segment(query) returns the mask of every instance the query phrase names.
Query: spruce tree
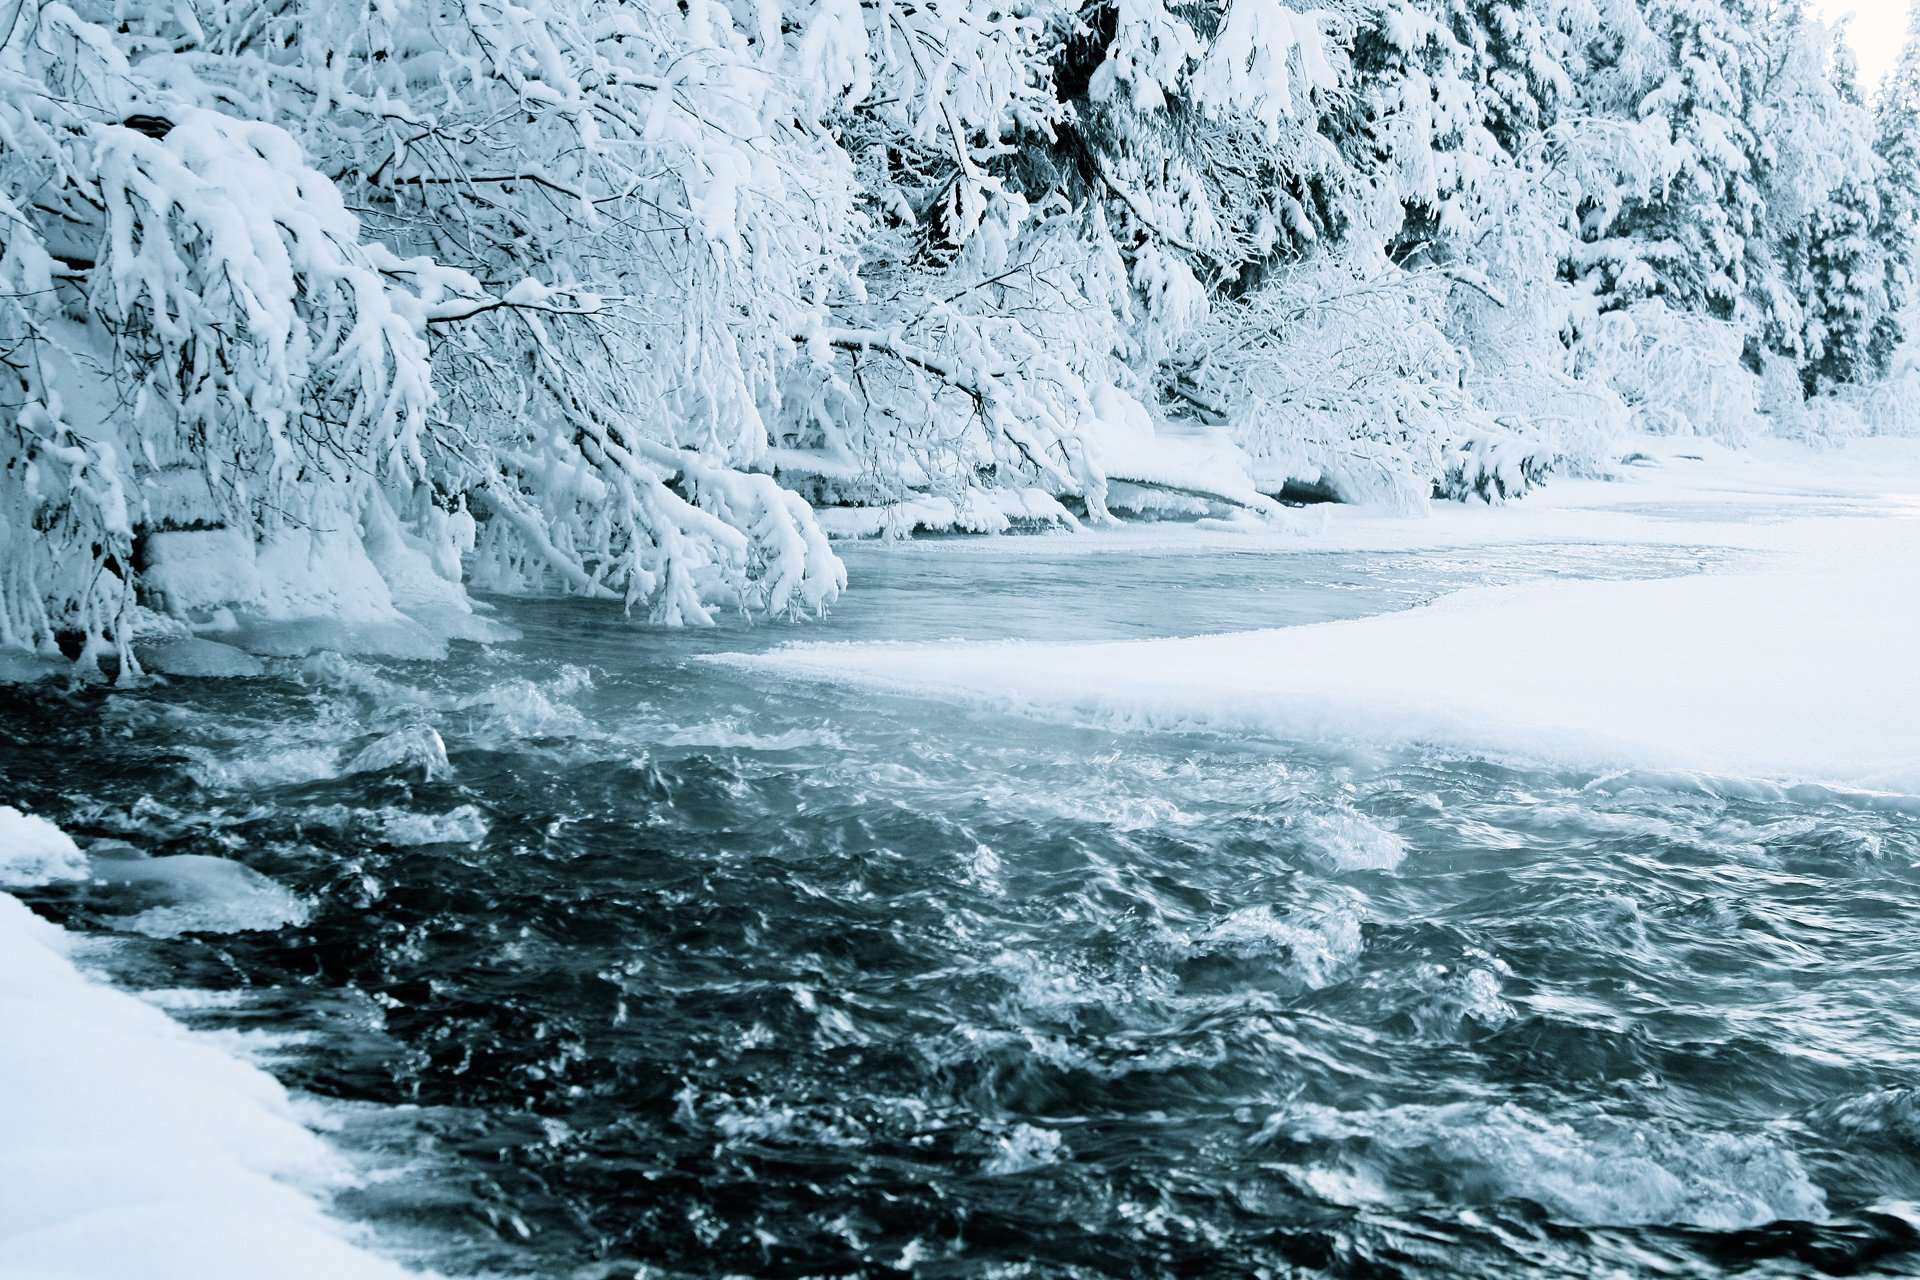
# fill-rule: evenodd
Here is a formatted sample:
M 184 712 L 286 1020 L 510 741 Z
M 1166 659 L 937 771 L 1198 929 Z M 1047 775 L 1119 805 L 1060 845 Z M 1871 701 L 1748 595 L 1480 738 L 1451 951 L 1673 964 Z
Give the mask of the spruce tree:
M 1908 30 L 1899 59 L 1882 86 L 1875 102 L 1875 150 L 1883 164 L 1877 187 L 1879 210 L 1871 233 L 1882 254 L 1887 307 L 1875 329 L 1871 342 L 1873 367 L 1884 369 L 1905 336 L 1900 317 L 1912 300 L 1915 260 L 1915 235 L 1920 232 L 1920 2 L 1910 8 Z
M 1845 156 L 1838 184 L 1812 209 L 1800 241 L 1804 246 L 1804 331 L 1802 341 L 1802 383 L 1811 395 L 1841 384 L 1859 382 L 1884 371 L 1885 352 L 1877 350 L 1875 335 L 1888 320 L 1884 251 L 1875 234 L 1882 215 L 1878 186 L 1884 182 L 1884 167 L 1865 146 L 1865 109 L 1852 53 L 1841 30 L 1835 34 L 1830 60 L 1832 88 L 1841 110 L 1842 136 L 1835 144 L 1855 143 Z
M 1763 209 L 1753 161 L 1760 147 L 1750 128 L 1754 14 L 1741 0 L 1656 0 L 1648 9 L 1655 28 L 1667 37 L 1674 62 L 1668 79 L 1641 107 L 1668 111 L 1678 161 L 1663 193 L 1648 203 L 1645 239 L 1662 241 L 1659 266 L 1665 288 L 1680 302 L 1725 317 L 1733 316 L 1747 287 L 1747 239 L 1759 230 Z

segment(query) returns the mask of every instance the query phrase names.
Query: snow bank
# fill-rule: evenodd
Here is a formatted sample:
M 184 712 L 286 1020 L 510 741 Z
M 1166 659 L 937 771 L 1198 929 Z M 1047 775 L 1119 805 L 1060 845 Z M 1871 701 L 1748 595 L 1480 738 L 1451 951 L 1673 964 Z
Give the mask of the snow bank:
M 449 578 L 436 567 L 430 545 L 404 532 L 385 501 L 375 501 L 357 528 L 281 530 L 257 543 L 241 531 L 226 528 L 161 532 L 144 539 L 143 587 L 156 610 L 197 630 L 217 630 L 240 647 L 161 630 L 142 636 L 136 648 L 143 665 L 158 673 L 192 676 L 258 675 L 265 669 L 247 650 L 272 656 L 301 656 L 321 648 L 428 659 L 445 656 L 450 639 L 493 640 L 507 637 L 508 630 L 477 613 L 458 580 L 457 556 Z
M 85 978 L 68 959 L 69 935 L 37 917 L 11 895 L 0 894 L 0 1144 L 0 1276 L 8 1280 L 119 1280 L 136 1274 L 146 1280 L 402 1280 L 409 1272 L 355 1248 L 323 1213 L 315 1196 L 340 1182 L 345 1172 L 337 1156 L 296 1118 L 287 1095 L 269 1075 L 235 1059 L 140 1000 Z M 86 874 L 79 850 L 51 824 L 0 806 L 0 881 L 18 886 Z
M 983 702 L 1000 708 L 1145 728 L 1214 730 L 1320 742 L 1444 746 L 1522 763 L 1583 767 L 1636 767 L 1920 790 L 1920 664 L 1912 659 L 1920 617 L 1920 556 L 1861 570 L 1777 572 L 1640 582 L 1571 582 L 1464 592 L 1407 613 L 1270 631 L 1130 643 L 800 647 L 737 661 L 775 672 Z
M 777 673 L 950 698 L 1017 712 L 1131 727 L 1244 733 L 1298 741 L 1395 747 L 1425 744 L 1533 766 L 1675 770 L 1920 792 L 1920 664 L 1912 657 L 1920 623 L 1920 523 L 1912 506 L 1892 505 L 1908 518 L 1808 520 L 1772 535 L 1774 545 L 1804 548 L 1785 565 L 1758 572 L 1630 582 L 1555 582 L 1465 591 L 1405 613 L 1268 631 L 1141 642 L 1081 644 L 802 645 L 759 656 L 718 659 Z
M 1015 529 L 1078 528 L 1080 522 L 1055 498 L 1038 487 L 967 491 L 959 500 L 935 495 L 916 495 L 890 505 L 820 508 L 815 514 L 823 531 L 835 538 L 905 537 L 915 533 L 1003 533 Z

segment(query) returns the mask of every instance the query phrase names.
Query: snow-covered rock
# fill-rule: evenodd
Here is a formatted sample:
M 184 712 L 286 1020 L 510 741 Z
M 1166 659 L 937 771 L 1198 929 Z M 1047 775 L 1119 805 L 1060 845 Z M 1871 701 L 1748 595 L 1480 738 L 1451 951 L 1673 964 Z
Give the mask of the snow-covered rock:
M 71 838 L 55 824 L 37 816 L 23 813 L 10 806 L 0 805 L 0 888 L 32 888 L 63 880 L 79 879 L 86 873 L 86 859 Z

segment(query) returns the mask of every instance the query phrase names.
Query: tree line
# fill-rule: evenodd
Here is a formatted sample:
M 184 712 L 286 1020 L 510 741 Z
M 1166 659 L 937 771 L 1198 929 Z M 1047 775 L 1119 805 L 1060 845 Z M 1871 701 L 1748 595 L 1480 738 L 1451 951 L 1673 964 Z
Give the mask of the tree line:
M 824 608 L 846 584 L 824 531 L 1057 524 L 1272 508 L 1276 497 L 1328 497 L 1414 509 L 1435 498 L 1507 499 L 1555 472 L 1597 471 L 1623 430 L 1824 434 L 1911 429 L 1907 324 L 1920 204 L 1920 51 L 1912 38 L 1888 83 L 1867 94 L 1842 41 L 1794 0 L 650 0 L 0 1 L 0 645 L 138 666 L 130 645 L 143 630 L 223 625 L 230 609 L 291 609 L 275 575 L 369 572 L 396 603 L 464 588 L 577 591 L 671 622 Z

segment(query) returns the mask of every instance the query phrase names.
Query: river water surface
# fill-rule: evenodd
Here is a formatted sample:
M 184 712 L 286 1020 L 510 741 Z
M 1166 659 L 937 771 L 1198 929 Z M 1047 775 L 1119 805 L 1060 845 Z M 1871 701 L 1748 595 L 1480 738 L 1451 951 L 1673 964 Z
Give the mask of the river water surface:
M 0 691 L 0 790 L 95 846 L 230 858 L 267 878 L 161 902 L 99 884 L 25 894 L 37 910 L 90 937 L 92 961 L 195 1025 L 223 1032 L 325 1108 L 370 1180 L 335 1205 L 407 1260 L 455 1276 L 1501 1276 L 1920 1275 L 1920 845 L 1911 801 L 1689 778 L 1524 772 L 1439 753 L 1337 754 L 1277 742 L 1073 728 L 908 699 L 781 683 L 698 659 L 795 639 L 1112 638 L 1288 626 L 1409 606 L 1448 589 L 1552 575 L 1665 575 L 1718 567 L 1716 551 L 1558 545 L 1413 555 L 1237 551 L 1226 541 L 1104 554 L 977 542 L 849 549 L 854 591 L 820 623 L 662 633 L 580 602 L 497 602 L 522 638 L 424 664 L 314 654 L 254 680 L 180 681 L 135 693 Z

